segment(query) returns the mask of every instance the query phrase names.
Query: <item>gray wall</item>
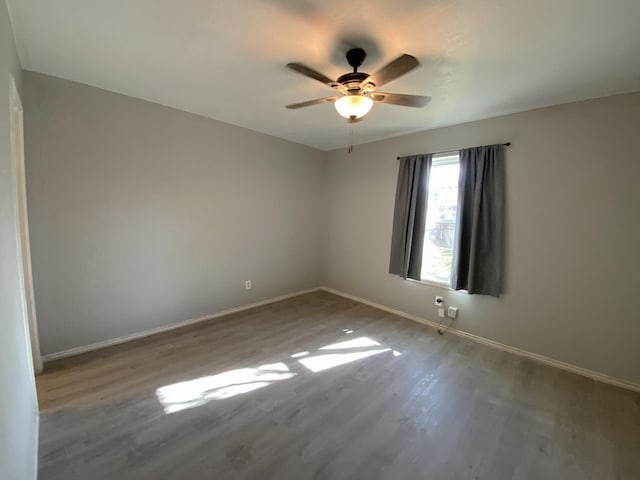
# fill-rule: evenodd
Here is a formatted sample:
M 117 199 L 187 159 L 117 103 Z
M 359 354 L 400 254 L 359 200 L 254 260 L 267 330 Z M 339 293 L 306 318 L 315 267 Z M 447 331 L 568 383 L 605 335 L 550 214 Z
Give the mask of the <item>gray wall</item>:
M 44 75 L 24 71 L 28 198 L 37 314 L 43 355 L 139 332 L 319 285 L 324 204 L 323 168 L 326 153 L 255 132 L 122 95 Z M 244 280 L 252 279 L 253 289 L 245 292 Z
M 25 322 L 17 238 L 16 189 L 10 137 L 9 76 L 13 76 L 20 89 L 20 68 L 14 44 L 13 35 L 5 2 L 0 0 L 0 333 L 0 477 L 4 480 L 23 480 L 36 479 L 37 424 L 37 402 L 35 392 L 34 377 Z
M 639 136 L 640 93 L 553 107 L 414 134 L 356 147 L 352 156 L 342 150 L 330 152 L 328 170 L 328 237 L 325 255 L 326 285 L 424 318 L 437 319 L 432 297 L 442 293 L 449 304 L 461 308 L 457 328 L 500 342 L 606 374 L 640 383 L 640 316 L 638 312 L 638 275 L 640 271 L 640 187 L 640 147 Z M 457 293 L 441 288 L 405 281 L 387 273 L 398 155 L 440 151 L 506 141 L 514 142 L 507 150 L 507 239 L 506 294 L 499 299 Z

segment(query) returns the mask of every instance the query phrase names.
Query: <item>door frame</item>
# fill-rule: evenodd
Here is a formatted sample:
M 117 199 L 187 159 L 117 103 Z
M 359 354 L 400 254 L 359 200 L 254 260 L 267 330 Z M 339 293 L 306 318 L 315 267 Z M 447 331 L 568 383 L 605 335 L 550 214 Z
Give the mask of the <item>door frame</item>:
M 31 261 L 28 219 L 25 166 L 24 139 L 23 106 L 13 77 L 10 75 L 10 124 L 11 148 L 14 171 L 14 178 L 16 190 L 16 207 L 18 255 L 20 264 L 22 301 L 25 315 L 25 327 L 32 359 L 34 371 L 40 374 L 44 368 L 40 350 L 34 294 Z

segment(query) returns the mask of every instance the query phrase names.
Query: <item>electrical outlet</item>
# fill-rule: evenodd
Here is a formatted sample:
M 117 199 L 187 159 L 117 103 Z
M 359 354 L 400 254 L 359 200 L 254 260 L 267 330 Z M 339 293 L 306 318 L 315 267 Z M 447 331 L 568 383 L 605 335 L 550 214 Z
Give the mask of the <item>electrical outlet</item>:
M 450 319 L 454 319 L 457 317 L 458 311 L 458 309 L 459 308 L 450 306 L 447 311 L 447 317 L 449 317 Z
M 246 280 L 245 283 L 245 290 L 250 290 L 252 288 L 252 284 L 251 280 Z
M 436 296 L 435 298 L 434 305 L 438 307 L 442 307 L 444 304 L 444 300 L 442 296 Z

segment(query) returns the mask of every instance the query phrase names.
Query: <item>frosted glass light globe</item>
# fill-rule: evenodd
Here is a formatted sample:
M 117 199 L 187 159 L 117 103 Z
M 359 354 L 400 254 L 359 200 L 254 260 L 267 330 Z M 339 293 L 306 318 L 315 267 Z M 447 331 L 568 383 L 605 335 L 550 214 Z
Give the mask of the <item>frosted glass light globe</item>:
M 360 95 L 345 95 L 335 101 L 334 105 L 338 113 L 345 118 L 352 119 L 360 118 L 367 114 L 371 109 L 374 103 L 371 98 Z

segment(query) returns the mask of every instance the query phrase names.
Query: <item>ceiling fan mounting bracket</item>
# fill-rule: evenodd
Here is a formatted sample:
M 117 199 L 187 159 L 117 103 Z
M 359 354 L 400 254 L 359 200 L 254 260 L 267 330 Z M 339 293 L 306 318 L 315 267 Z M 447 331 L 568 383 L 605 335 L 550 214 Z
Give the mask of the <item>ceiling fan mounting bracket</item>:
M 366 57 L 366 53 L 363 49 L 359 48 L 353 48 L 346 53 L 346 57 L 348 62 L 350 66 L 354 68 L 354 73 L 357 72 L 357 68 L 361 66 L 363 62 Z

